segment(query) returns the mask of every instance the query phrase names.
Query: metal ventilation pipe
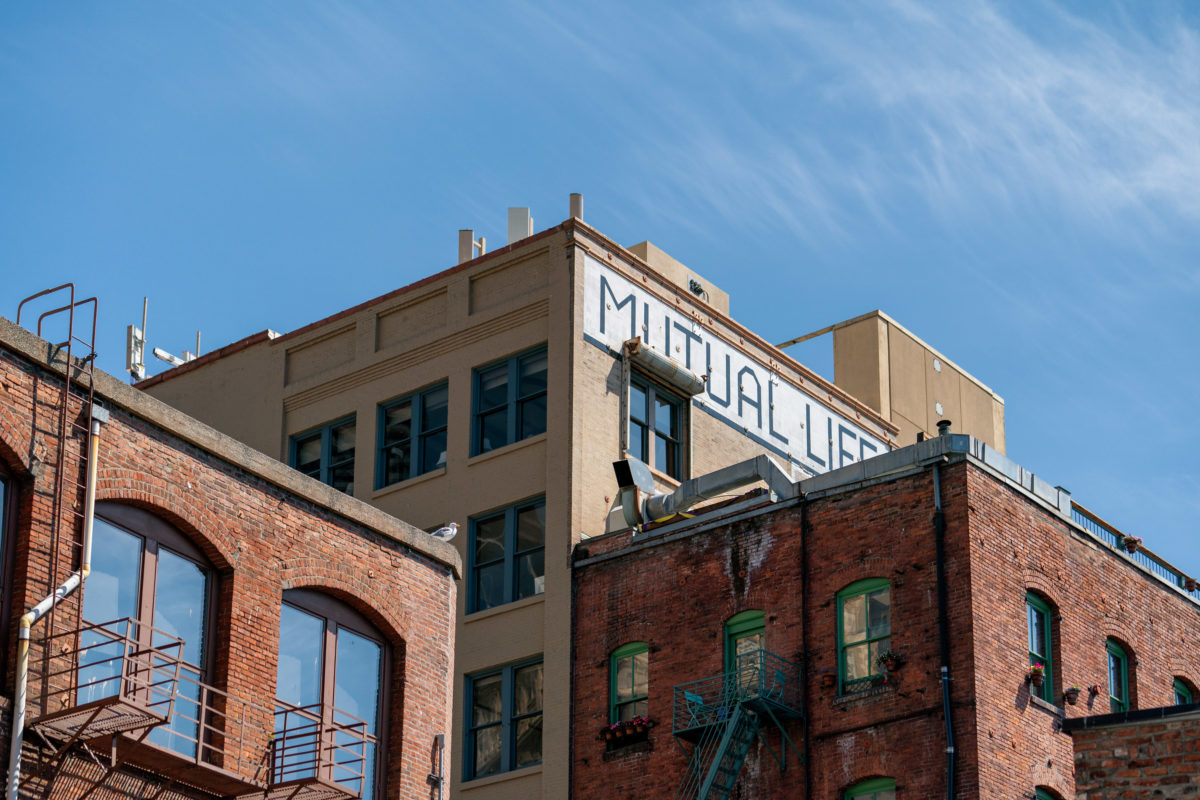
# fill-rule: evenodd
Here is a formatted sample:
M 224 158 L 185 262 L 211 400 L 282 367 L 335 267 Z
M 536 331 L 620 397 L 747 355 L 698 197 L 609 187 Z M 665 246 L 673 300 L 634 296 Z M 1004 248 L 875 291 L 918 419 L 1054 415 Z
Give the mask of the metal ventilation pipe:
M 583 217 L 583 195 L 580 193 L 571 193 L 569 197 L 569 218 L 578 219 L 582 221 Z
M 951 428 L 952 422 L 948 419 L 942 419 L 937 422 L 938 436 L 949 436 L 951 433 Z
M 653 376 L 663 381 L 676 390 L 690 397 L 700 394 L 705 390 L 704 381 L 689 369 L 650 347 L 644 345 L 639 336 L 624 342 L 624 350 L 630 360 Z
M 774 500 L 798 497 L 798 487 L 778 464 L 766 455 L 761 455 L 705 475 L 685 481 L 675 491 L 668 493 L 656 493 L 652 475 L 648 467 L 640 461 L 632 458 L 613 463 L 619 487 L 619 496 L 625 521 L 632 527 L 650 521 L 660 521 L 687 510 L 700 501 L 714 498 L 731 490 L 760 481 L 766 482 Z

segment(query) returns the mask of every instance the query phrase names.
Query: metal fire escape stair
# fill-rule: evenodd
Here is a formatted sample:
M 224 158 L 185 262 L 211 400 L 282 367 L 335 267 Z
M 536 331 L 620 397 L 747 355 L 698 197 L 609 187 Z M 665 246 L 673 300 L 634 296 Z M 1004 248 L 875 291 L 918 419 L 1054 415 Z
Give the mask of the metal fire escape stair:
M 688 769 L 676 795 L 676 800 L 729 800 L 751 747 L 759 738 L 785 771 L 787 748 L 801 757 L 781 721 L 801 717 L 799 670 L 795 665 L 765 650 L 742 655 L 735 670 L 677 686 L 674 693 L 673 733 L 688 759 Z M 768 742 L 763 727 L 768 721 L 778 729 L 782 746 L 782 758 Z M 692 742 L 690 752 L 682 743 Z

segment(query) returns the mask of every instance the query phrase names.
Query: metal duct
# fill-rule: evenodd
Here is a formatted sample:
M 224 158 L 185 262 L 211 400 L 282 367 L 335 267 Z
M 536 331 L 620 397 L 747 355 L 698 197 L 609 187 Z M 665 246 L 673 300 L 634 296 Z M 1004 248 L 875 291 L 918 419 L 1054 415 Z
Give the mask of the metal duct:
M 705 387 L 704 380 L 690 370 L 674 361 L 667 356 L 643 344 L 640 336 L 624 342 L 624 349 L 629 359 L 641 369 L 670 387 L 690 397 L 703 393 Z

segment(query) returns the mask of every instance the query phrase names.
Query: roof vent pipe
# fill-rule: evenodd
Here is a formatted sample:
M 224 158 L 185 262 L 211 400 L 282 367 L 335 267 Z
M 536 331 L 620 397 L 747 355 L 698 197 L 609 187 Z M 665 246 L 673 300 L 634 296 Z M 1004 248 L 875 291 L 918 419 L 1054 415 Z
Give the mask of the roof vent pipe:
M 951 433 L 951 420 L 945 419 L 937 421 L 938 435 L 941 436 L 949 436 Z
M 486 254 L 486 238 L 481 236 L 478 240 L 474 240 L 474 231 L 470 229 L 460 229 L 458 237 L 458 263 L 461 264 L 476 258 L 476 250 L 480 256 Z
M 533 235 L 533 220 L 529 207 L 508 207 L 508 241 L 509 245 Z
M 582 221 L 583 217 L 583 195 L 580 193 L 571 193 L 569 197 L 569 214 L 570 218 L 578 219 Z
M 705 391 L 705 381 L 689 369 L 643 343 L 639 336 L 624 342 L 624 351 L 630 361 L 652 376 L 668 384 L 668 386 L 691 398 Z

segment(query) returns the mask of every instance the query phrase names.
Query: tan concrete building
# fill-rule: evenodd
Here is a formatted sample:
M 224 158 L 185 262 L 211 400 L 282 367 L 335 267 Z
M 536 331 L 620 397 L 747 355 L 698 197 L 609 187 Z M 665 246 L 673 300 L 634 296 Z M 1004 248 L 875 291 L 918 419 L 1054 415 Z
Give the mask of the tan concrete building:
M 460 232 L 459 265 L 284 335 L 264 331 L 138 384 L 143 389 L 255 447 L 428 531 L 455 521 L 466 573 L 459 589 L 451 797 L 460 798 L 562 798 L 568 795 L 571 600 L 568 557 L 575 542 L 607 531 L 617 489 L 612 463 L 628 453 L 650 464 L 660 487 L 766 452 L 798 477 L 850 464 L 897 446 L 900 428 L 868 405 L 802 366 L 730 318 L 728 295 L 648 242 L 625 249 L 583 222 L 573 201 L 571 219 L 537 234 L 523 210 L 510 210 L 510 245 L 476 258 L 473 232 Z

